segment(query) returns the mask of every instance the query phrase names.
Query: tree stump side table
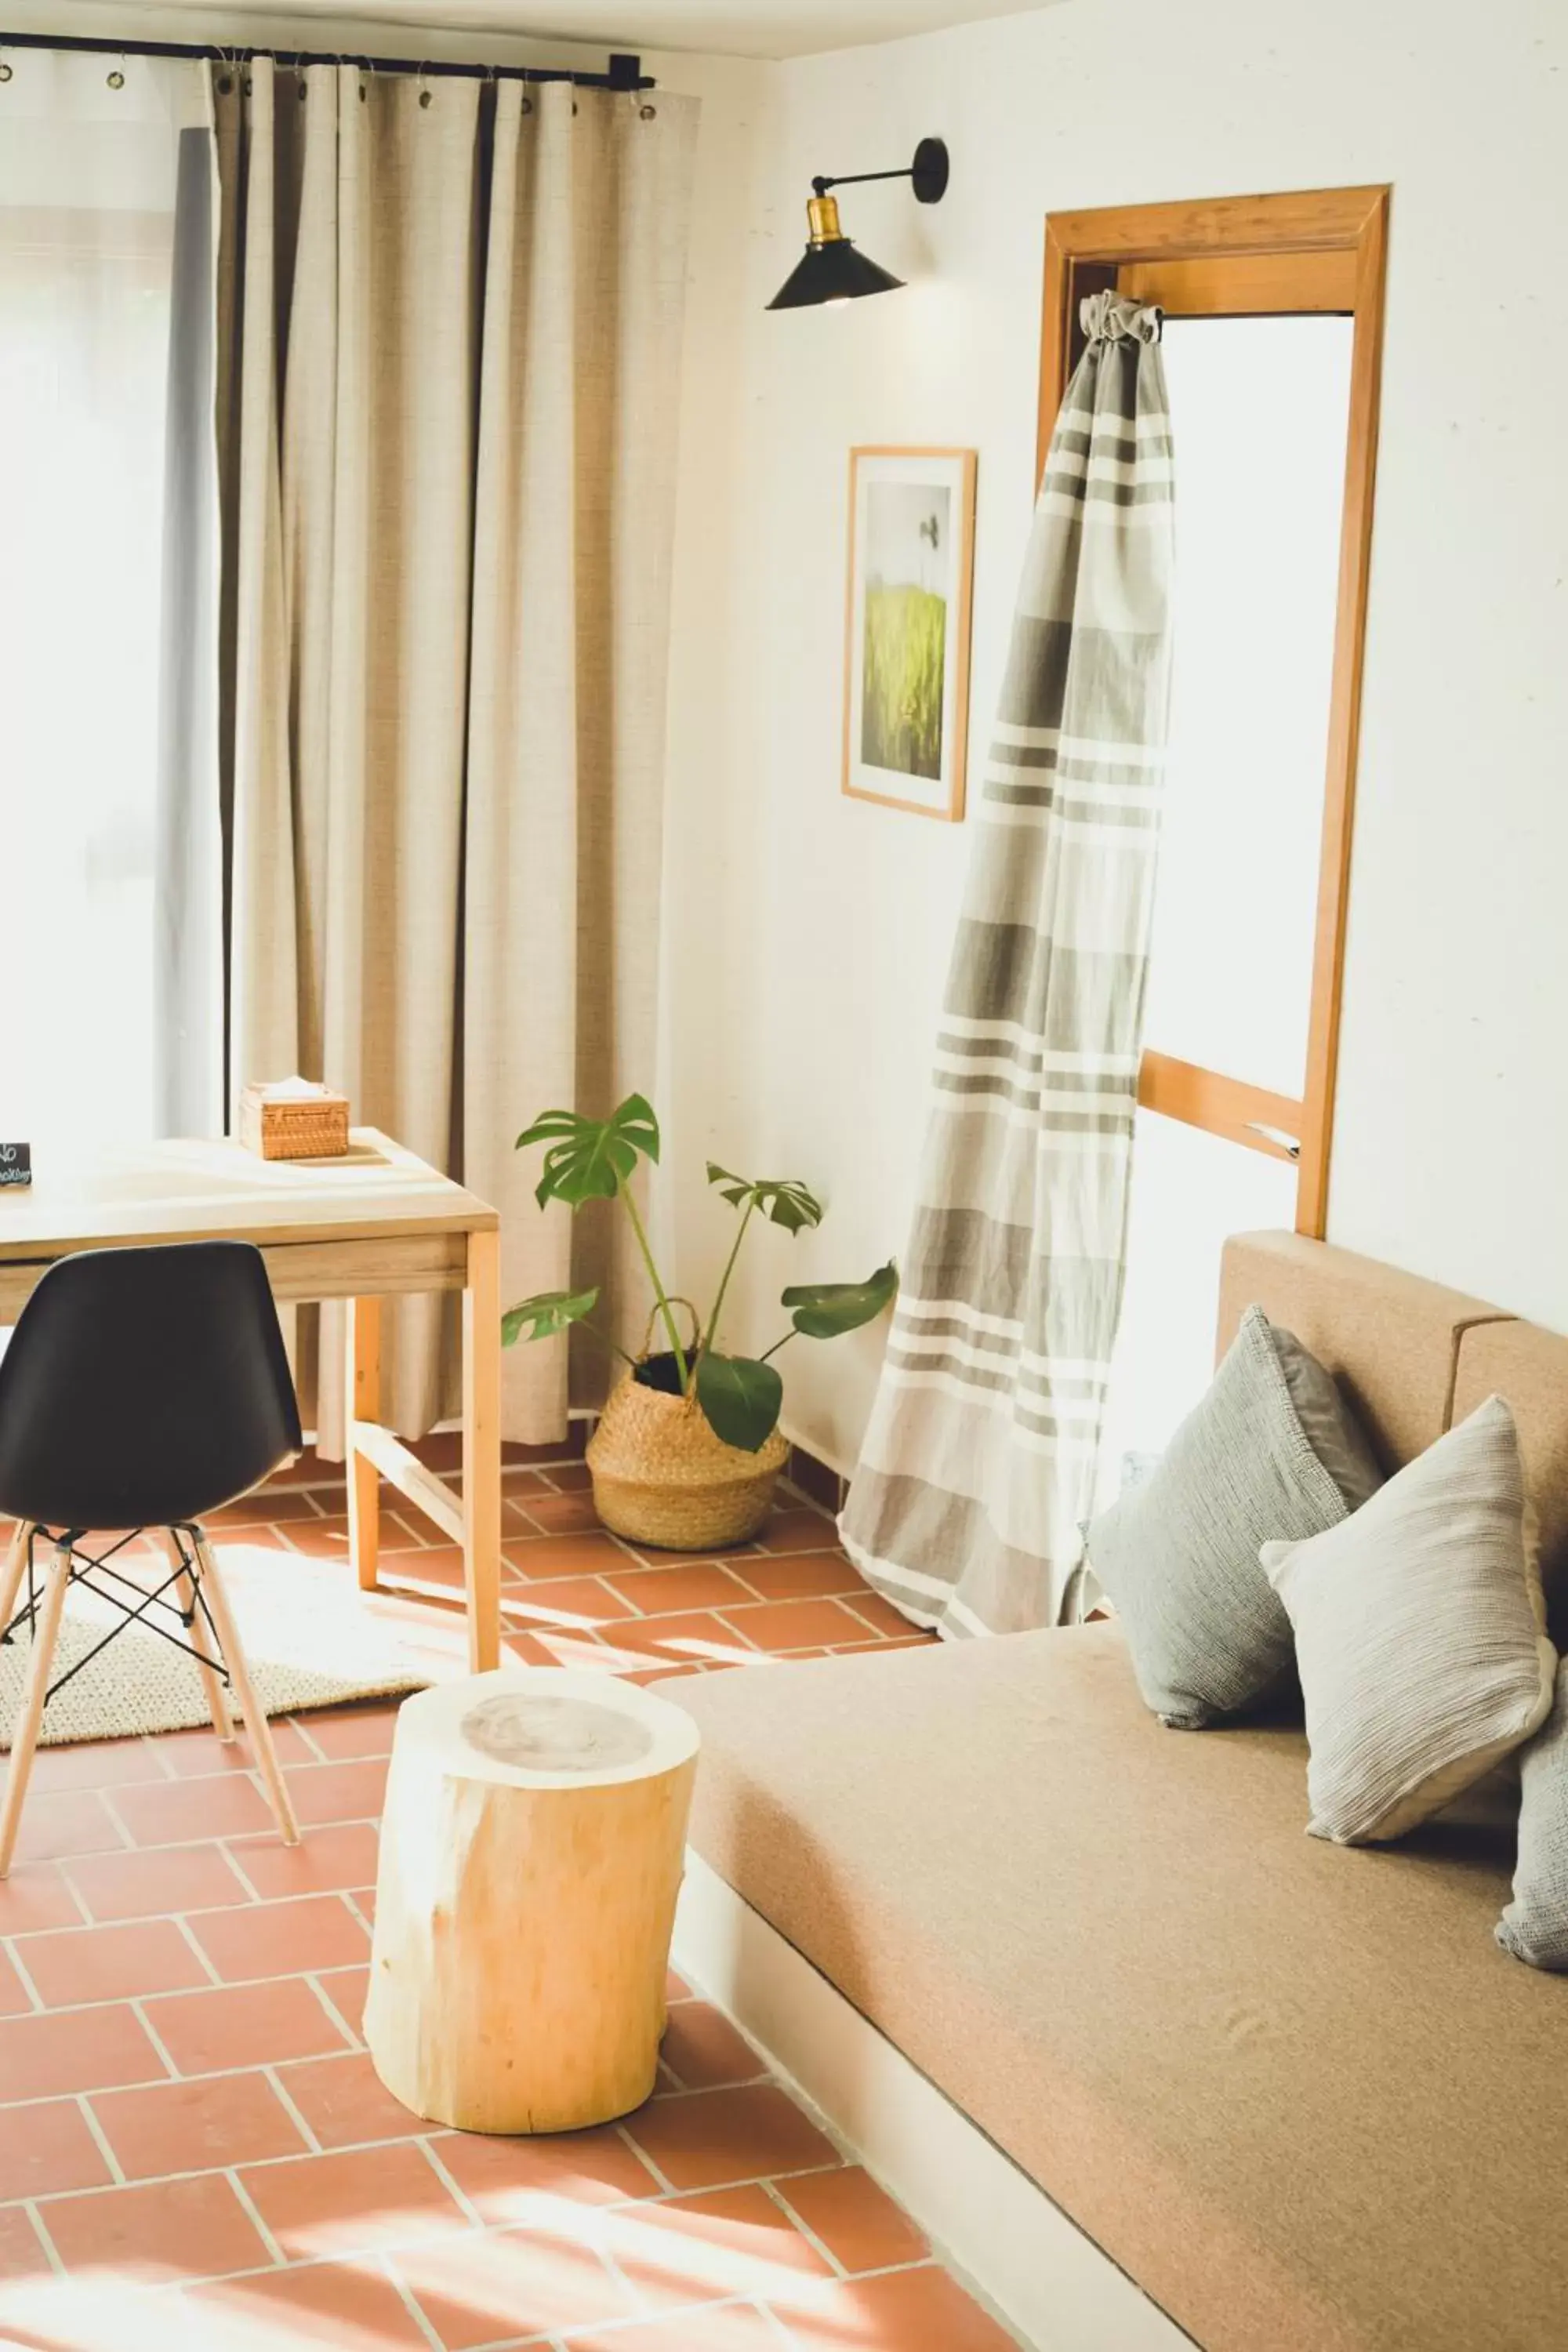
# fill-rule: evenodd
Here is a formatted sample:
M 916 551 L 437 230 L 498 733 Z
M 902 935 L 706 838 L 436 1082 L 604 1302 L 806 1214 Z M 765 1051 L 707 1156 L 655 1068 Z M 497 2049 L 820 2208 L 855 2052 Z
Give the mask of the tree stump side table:
M 466 2130 L 507 2135 L 561 2132 L 606 2122 L 635 2109 L 652 2093 L 665 2015 L 666 1972 L 700 1738 L 694 1721 L 677 1706 L 607 1675 L 554 1668 L 519 1668 L 478 1675 L 410 1697 L 398 1714 L 383 1823 L 366 2037 L 378 2076 L 395 2098 L 425 2118 Z

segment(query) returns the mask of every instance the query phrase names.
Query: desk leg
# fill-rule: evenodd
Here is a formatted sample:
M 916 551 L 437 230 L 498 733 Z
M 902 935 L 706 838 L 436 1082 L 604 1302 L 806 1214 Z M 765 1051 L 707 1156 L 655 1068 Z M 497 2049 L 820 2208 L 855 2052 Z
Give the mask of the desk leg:
M 477 1673 L 492 1669 L 500 1664 L 500 1317 L 499 1278 L 499 1234 L 493 1230 L 468 1234 L 466 1285 L 463 1298 L 463 1496 L 464 1546 L 470 1668 Z
M 346 1303 L 345 1461 L 351 1557 L 354 1563 L 361 1590 L 375 1590 L 378 1577 L 379 1524 L 379 1473 L 374 1463 L 354 1447 L 354 1423 L 378 1423 L 380 1416 L 380 1297 L 353 1297 Z

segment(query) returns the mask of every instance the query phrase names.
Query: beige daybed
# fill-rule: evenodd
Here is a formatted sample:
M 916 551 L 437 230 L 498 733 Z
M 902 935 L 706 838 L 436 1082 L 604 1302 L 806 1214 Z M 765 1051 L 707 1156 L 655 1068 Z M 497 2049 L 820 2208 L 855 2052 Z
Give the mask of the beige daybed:
M 1568 2345 L 1568 1982 L 1525 1969 L 1492 1942 L 1512 1866 L 1509 1833 L 1442 1824 L 1389 1850 L 1341 1851 L 1305 1836 L 1304 1738 L 1291 1727 L 1170 1732 L 1142 1706 L 1115 1626 L 704 1676 L 669 1687 L 700 1720 L 704 1744 L 692 1837 L 695 1852 L 1192 2337 L 1213 2352 L 1544 2352 Z M 1495 1387 L 1515 1405 L 1541 1514 L 1549 1575 L 1568 1537 L 1568 1342 L 1449 1292 L 1323 1245 L 1270 1234 L 1233 1241 L 1226 1253 L 1221 1346 L 1250 1299 L 1297 1331 L 1342 1381 L 1392 1465 L 1407 1459 Z M 1065 2315 L 1052 2352 L 1132 2341 L 1131 2321 L 1073 2325 Z

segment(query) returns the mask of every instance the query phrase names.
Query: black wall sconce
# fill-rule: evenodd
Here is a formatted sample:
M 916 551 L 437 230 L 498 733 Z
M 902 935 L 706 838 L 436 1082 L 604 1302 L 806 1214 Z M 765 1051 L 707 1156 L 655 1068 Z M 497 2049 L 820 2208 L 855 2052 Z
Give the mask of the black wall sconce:
M 927 137 L 920 142 L 911 165 L 897 171 L 813 178 L 814 195 L 807 203 L 809 239 L 802 258 L 767 308 L 776 310 L 841 302 L 900 288 L 904 283 L 858 252 L 841 228 L 837 201 L 829 192 L 837 186 L 909 177 L 918 202 L 934 205 L 944 195 L 949 181 L 949 153 L 943 140 Z

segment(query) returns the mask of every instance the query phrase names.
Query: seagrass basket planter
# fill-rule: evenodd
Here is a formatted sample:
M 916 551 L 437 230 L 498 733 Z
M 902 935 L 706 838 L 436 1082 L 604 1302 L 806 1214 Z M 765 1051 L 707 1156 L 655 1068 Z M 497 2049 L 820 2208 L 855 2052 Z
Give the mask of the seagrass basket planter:
M 616 1338 L 589 1320 L 601 1299 L 600 1285 L 539 1291 L 502 1313 L 501 1343 L 558 1341 L 574 1328 L 632 1366 L 611 1392 L 586 1453 L 598 1515 L 608 1529 L 635 1542 L 672 1551 L 718 1550 L 748 1543 L 765 1521 L 789 1448 L 778 1427 L 784 1391 L 772 1360 L 796 1333 L 814 1341 L 830 1340 L 873 1322 L 892 1304 L 899 1282 L 891 1260 L 860 1281 L 791 1285 L 778 1297 L 790 1326 L 758 1356 L 729 1352 L 724 1346 L 722 1318 L 731 1275 L 753 1218 L 795 1235 L 821 1225 L 824 1205 L 798 1178 L 749 1178 L 708 1160 L 707 1181 L 739 1220 L 707 1318 L 662 1282 L 632 1185 L 640 1165 L 658 1166 L 659 1124 L 648 1099 L 634 1092 L 604 1118 L 561 1108 L 543 1109 L 516 1139 L 516 1150 L 544 1146 L 542 1171 L 533 1192 L 540 1207 L 618 1202 L 628 1221 L 655 1302 L 639 1357 L 634 1363 Z M 656 1323 L 664 1328 L 669 1351 L 649 1355 Z M 678 1307 L 689 1318 L 689 1337 L 682 1343 L 673 1319 Z
M 717 1549 L 749 1541 L 762 1527 L 771 1507 L 776 1481 L 787 1459 L 789 1446 L 776 1428 L 755 1454 L 729 1445 L 715 1434 L 694 1394 L 681 1397 L 627 1372 L 612 1391 L 585 1453 L 598 1516 L 608 1528 L 629 1540 L 675 1551 Z M 641 1370 L 650 1361 L 645 1349 Z

